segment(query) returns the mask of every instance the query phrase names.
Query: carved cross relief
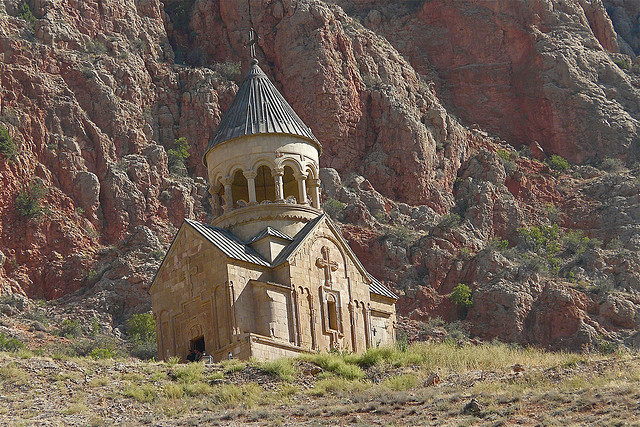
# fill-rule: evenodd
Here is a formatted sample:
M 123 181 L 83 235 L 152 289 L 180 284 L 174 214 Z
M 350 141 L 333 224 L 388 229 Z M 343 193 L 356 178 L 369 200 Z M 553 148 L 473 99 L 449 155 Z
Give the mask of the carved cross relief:
M 332 286 L 332 271 L 336 271 L 338 268 L 338 263 L 330 260 L 329 248 L 323 246 L 321 250 L 322 258 L 317 258 L 316 263 L 316 267 L 324 269 L 325 281 L 325 286 L 331 288 Z

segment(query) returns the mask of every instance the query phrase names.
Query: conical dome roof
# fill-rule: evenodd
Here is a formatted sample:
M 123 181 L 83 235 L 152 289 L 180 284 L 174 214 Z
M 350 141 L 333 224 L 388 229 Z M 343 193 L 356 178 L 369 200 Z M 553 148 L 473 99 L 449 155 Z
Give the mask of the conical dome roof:
M 258 61 L 254 59 L 250 69 L 246 75 L 231 105 L 224 115 L 207 148 L 207 152 L 213 147 L 225 141 L 247 135 L 276 133 L 297 135 L 313 141 L 320 146 L 317 139 L 271 82 L 258 65 Z

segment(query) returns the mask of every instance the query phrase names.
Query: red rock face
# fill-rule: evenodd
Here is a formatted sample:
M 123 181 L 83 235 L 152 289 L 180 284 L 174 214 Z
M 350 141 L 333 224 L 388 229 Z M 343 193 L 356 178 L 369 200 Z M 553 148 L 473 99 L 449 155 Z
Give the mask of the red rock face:
M 467 125 L 476 124 L 516 145 L 527 145 L 537 140 L 544 149 L 575 161 L 580 161 L 613 152 L 623 156 L 626 150 L 613 148 L 622 140 L 625 147 L 637 140 L 638 130 L 634 120 L 623 120 L 620 125 L 610 127 L 601 120 L 593 121 L 585 117 L 600 117 L 607 120 L 625 116 L 627 102 L 639 96 L 630 78 L 614 65 L 606 52 L 618 52 L 615 32 L 601 2 L 565 2 L 556 4 L 542 1 L 517 2 L 505 0 L 479 3 L 472 1 L 428 1 L 418 10 L 409 10 L 399 19 L 385 12 L 385 5 L 378 1 L 373 7 L 383 11 L 382 23 L 377 24 L 367 17 L 364 21 L 367 26 L 385 35 L 416 69 L 425 75 L 433 69 L 441 81 L 439 95 L 444 98 L 445 104 L 456 111 Z M 589 83 L 590 75 L 596 75 L 620 88 L 615 95 Z M 364 10 L 348 1 L 340 2 L 363 16 Z M 607 101 L 613 95 L 614 105 Z
M 630 251 L 635 248 L 637 191 L 633 178 L 611 178 L 583 167 L 561 175 L 540 162 L 554 152 L 575 161 L 615 156 L 627 161 L 638 154 L 639 95 L 634 78 L 614 65 L 608 53 L 618 51 L 616 35 L 600 1 L 428 1 L 421 3 L 341 0 L 337 5 L 319 0 L 250 1 L 69 1 L 39 0 L 32 5 L 38 19 L 33 27 L 18 17 L 14 2 L 0 1 L 0 120 L 19 145 L 19 154 L 12 162 L 0 156 L 0 266 L 0 292 L 23 292 L 32 297 L 56 298 L 83 287 L 91 288 L 80 302 L 120 318 L 149 304 L 146 292 L 165 247 L 185 217 L 207 220 L 208 210 L 201 154 L 236 90 L 238 77 L 225 74 L 219 64 L 239 60 L 247 70 L 249 29 L 254 27 L 260 37 L 256 49 L 260 65 L 323 144 L 322 166 L 335 168 L 352 189 L 325 186 L 328 195 L 347 204 L 339 219 L 345 223 L 344 234 L 371 273 L 397 288 L 400 313 L 423 320 L 436 316 L 455 321 L 461 313 L 446 297 L 459 282 L 471 285 L 478 301 L 468 314 L 469 327 L 476 335 L 549 345 L 578 347 L 604 330 L 635 327 L 636 301 L 598 300 L 541 276 L 521 278 L 511 260 L 483 250 L 495 236 L 516 244 L 519 228 L 546 222 L 551 208 L 561 227 L 582 229 L 606 242 L 618 235 Z M 640 261 L 594 250 L 574 270 L 600 271 L 640 290 Z M 35 221 L 16 214 L 15 199 L 37 177 L 49 191 L 41 201 L 47 213 Z M 167 168 L 167 150 L 182 135 L 188 139 L 192 155 L 187 162 L 189 178 L 175 176 Z M 528 146 L 533 156 L 506 159 L 501 151 Z

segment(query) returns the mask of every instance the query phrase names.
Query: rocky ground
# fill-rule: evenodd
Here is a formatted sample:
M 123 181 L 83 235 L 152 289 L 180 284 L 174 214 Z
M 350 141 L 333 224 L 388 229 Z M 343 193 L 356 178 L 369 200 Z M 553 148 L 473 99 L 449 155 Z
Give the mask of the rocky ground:
M 337 222 L 367 268 L 401 295 L 398 311 L 415 320 L 461 320 L 475 337 L 581 351 L 603 342 L 635 348 L 640 345 L 640 168 L 640 80 L 638 10 L 635 0 L 397 2 L 365 1 L 280 0 L 269 2 L 143 0 L 112 1 L 0 0 L 0 130 L 8 130 L 0 145 L 0 294 L 47 300 L 61 320 L 99 319 L 102 328 L 117 335 L 128 318 L 151 308 L 147 290 L 165 250 L 184 217 L 207 221 L 211 216 L 201 155 L 248 65 L 247 43 L 251 26 L 260 34 L 256 52 L 262 67 L 322 143 L 323 206 Z M 466 310 L 452 303 L 448 295 L 460 283 L 471 288 L 473 305 Z M 177 161 L 170 152 L 177 138 L 186 137 L 192 155 Z
M 282 368 L 254 363 L 248 365 L 234 361 L 211 365 L 197 363 L 188 365 L 144 362 L 127 359 L 56 358 L 19 354 L 0 353 L 1 423 L 8 425 L 152 425 L 160 426 L 211 425 L 491 425 L 511 424 L 530 425 L 562 424 L 577 425 L 639 425 L 638 408 L 640 373 L 640 359 L 637 355 L 591 356 L 540 353 L 493 346 L 461 347 L 432 344 L 407 350 L 410 354 L 429 353 L 435 362 L 380 362 L 363 370 L 363 379 L 347 379 L 312 362 L 294 361 L 288 364 L 294 373 L 282 379 Z

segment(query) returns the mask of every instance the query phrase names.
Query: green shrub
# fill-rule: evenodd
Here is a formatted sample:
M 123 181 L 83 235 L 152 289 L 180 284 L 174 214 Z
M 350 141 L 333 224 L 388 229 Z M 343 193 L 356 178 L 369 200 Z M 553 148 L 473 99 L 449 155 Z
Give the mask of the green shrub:
M 608 172 L 617 172 L 624 168 L 624 164 L 620 159 L 614 158 L 606 158 L 601 162 L 600 167 L 601 169 Z
M 221 363 L 223 370 L 224 374 L 228 374 L 241 371 L 245 369 L 246 365 L 246 363 L 241 361 L 237 359 L 231 359 L 229 360 L 225 360 L 221 361 Z
M 450 295 L 450 299 L 454 304 L 463 308 L 469 308 L 473 305 L 471 297 L 471 290 L 467 285 L 460 283 L 455 287 Z
M 116 357 L 116 353 L 115 350 L 109 348 L 103 347 L 97 347 L 99 348 L 94 348 L 90 353 L 91 357 L 96 360 L 101 359 L 112 359 Z
M 16 338 L 12 337 L 7 337 L 4 333 L 0 333 L 0 350 L 5 351 L 17 352 L 19 350 L 25 347 L 21 341 Z
M 513 154 L 508 151 L 503 149 L 499 149 L 496 153 L 497 156 L 500 160 L 507 174 L 510 175 L 517 169 L 517 165 L 511 158 L 517 158 L 520 156 L 516 153 Z
M 190 396 L 206 395 L 211 394 L 212 388 L 209 384 L 202 382 L 199 382 L 191 384 L 183 384 L 182 388 L 187 395 Z
M 297 369 L 293 364 L 291 359 L 285 358 L 281 358 L 275 360 L 266 362 L 261 365 L 260 368 L 263 372 L 280 379 L 287 381 L 292 381 L 297 373 Z
M 24 1 L 21 6 L 18 13 L 17 17 L 26 21 L 31 24 L 35 24 L 36 19 L 31 10 L 27 2 L 25 1 Z
M 190 146 L 189 146 L 185 137 L 181 137 L 174 141 L 174 147 L 168 150 L 168 167 L 170 172 L 177 175 L 184 176 L 188 173 L 187 172 L 185 161 L 190 155 L 189 152 Z
M 323 396 L 327 394 L 333 394 L 341 396 L 352 396 L 356 393 L 362 392 L 370 388 L 370 384 L 366 384 L 361 381 L 351 381 L 347 379 L 338 377 L 330 377 L 318 381 L 313 389 L 311 389 L 309 393 L 314 396 Z
M 156 399 L 158 394 L 154 386 L 148 385 L 136 386 L 138 385 L 132 385 L 125 387 L 122 393 L 125 397 L 129 397 L 143 403 L 148 403 L 152 402 Z
M 558 155 L 554 154 L 546 161 L 547 165 L 553 170 L 559 172 L 566 171 L 570 166 L 567 160 L 562 157 Z
M 179 384 L 173 383 L 169 383 L 164 386 L 163 391 L 164 396 L 169 399 L 181 399 L 183 396 L 184 392 L 183 387 Z
M 181 365 L 175 368 L 175 376 L 178 381 L 188 384 L 193 384 L 202 381 L 203 377 L 203 373 L 204 365 L 201 363 L 190 363 L 185 365 Z
M 489 241 L 487 245 L 487 249 L 488 248 L 495 251 L 501 252 L 509 248 L 509 242 L 498 237 L 495 237 L 495 238 Z
M 159 249 L 153 251 L 149 254 L 151 258 L 152 258 L 159 261 L 163 259 L 165 255 L 165 253 L 163 250 Z
M 401 375 L 389 378 L 381 383 L 386 387 L 392 390 L 397 391 L 402 391 L 410 389 L 418 385 L 418 379 L 415 375 L 407 374 Z
M 152 313 L 133 314 L 127 321 L 127 331 L 130 338 L 135 341 L 156 341 L 156 325 Z
M 41 216 L 43 212 L 43 208 L 40 203 L 42 198 L 46 195 L 47 191 L 40 181 L 32 181 L 26 191 L 19 192 L 18 196 L 16 197 L 15 204 L 16 209 L 19 215 L 26 218 L 37 218 Z
M 82 328 L 78 319 L 73 320 L 65 319 L 60 326 L 59 335 L 69 338 L 74 338 L 80 336 L 82 332 Z
M 131 348 L 129 352 L 131 356 L 135 357 L 142 360 L 151 360 L 157 358 L 158 352 L 157 344 L 154 340 L 153 342 L 143 342 L 135 343 Z
M 347 363 L 341 355 L 332 353 L 319 353 L 317 354 L 307 354 L 299 357 L 301 359 L 316 364 L 326 370 L 334 373 L 344 378 L 351 380 L 364 378 L 364 372 L 358 365 Z
M 613 59 L 612 57 L 613 62 L 621 69 L 624 70 L 628 70 L 630 66 L 630 62 L 625 58 L 615 57 Z
M 323 204 L 323 210 L 330 216 L 335 218 L 341 213 L 345 206 L 345 204 L 335 199 L 328 197 L 326 201 Z
M 127 331 L 130 341 L 133 345 L 130 350 L 131 355 L 140 359 L 147 360 L 157 357 L 157 349 L 156 326 L 152 313 L 143 313 L 133 315 L 127 322 Z
M 412 230 L 404 226 L 399 225 L 397 226 L 392 226 L 389 230 L 388 236 L 392 237 L 396 240 L 402 243 L 407 244 L 411 242 L 416 234 Z
M 536 253 L 543 251 L 550 253 L 556 253 L 559 249 L 558 239 L 560 235 L 560 230 L 558 224 L 552 225 L 544 225 L 539 227 L 523 228 L 518 229 L 519 236 L 525 249 L 530 250 Z
M 510 160 L 511 158 L 510 153 L 506 150 L 502 149 L 498 149 L 496 153 L 497 157 L 498 157 L 503 160 Z
M 572 230 L 565 234 L 562 239 L 562 243 L 566 253 L 570 255 L 576 254 L 580 255 L 585 252 L 587 248 L 588 248 L 593 244 L 589 238 L 583 235 L 583 232 L 579 230 Z
M 0 154 L 4 155 L 7 159 L 12 160 L 17 154 L 17 150 L 14 142 L 6 127 L 0 125 Z
M 438 224 L 439 227 L 446 229 L 450 229 L 456 227 L 460 224 L 461 220 L 461 219 L 460 215 L 453 213 L 447 215 L 442 217 Z

